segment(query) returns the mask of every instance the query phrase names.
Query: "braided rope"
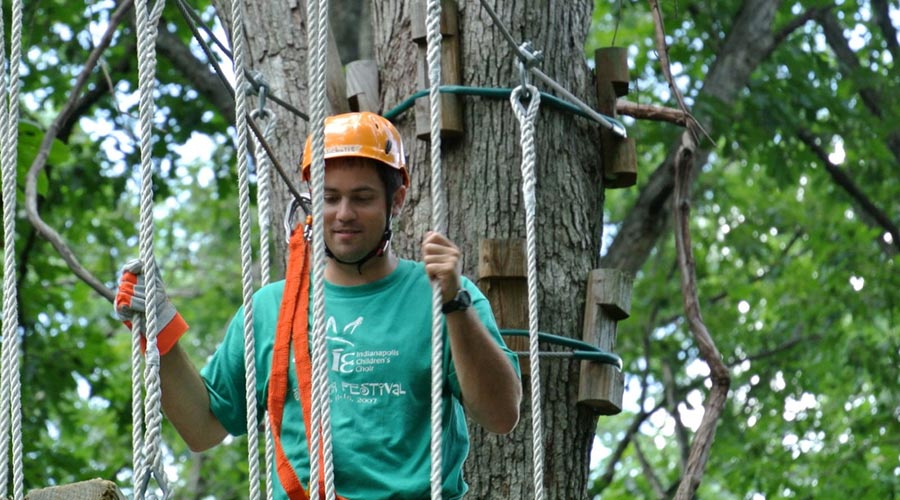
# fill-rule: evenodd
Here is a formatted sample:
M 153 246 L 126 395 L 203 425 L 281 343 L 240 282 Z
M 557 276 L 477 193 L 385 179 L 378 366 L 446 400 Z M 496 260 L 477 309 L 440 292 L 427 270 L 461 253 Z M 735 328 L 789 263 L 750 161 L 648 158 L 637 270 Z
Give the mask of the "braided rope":
M 248 166 L 248 134 L 246 76 L 244 72 L 246 57 L 244 25 L 244 0 L 232 0 L 232 13 L 233 66 L 235 77 L 235 103 L 238 183 L 239 195 L 239 216 L 244 317 L 244 349 L 247 439 L 249 478 L 249 499 L 258 500 L 260 493 L 259 462 L 259 436 L 257 431 L 258 419 L 256 399 L 256 356 L 253 326 L 253 287 L 250 198 Z
M 310 498 L 319 499 L 320 464 L 323 469 L 326 500 L 334 500 L 335 494 L 333 477 L 332 444 L 330 416 L 330 396 L 327 387 L 328 374 L 326 365 L 324 272 L 326 265 L 324 234 L 324 123 L 326 108 L 326 58 L 328 26 L 327 22 L 328 0 L 308 0 L 307 7 L 309 56 L 308 61 L 308 77 L 310 97 L 310 121 L 312 142 L 311 180 L 313 223 L 313 280 L 312 376 L 310 454 Z
M 6 76 L 4 56 L 5 50 L 0 51 L 0 90 L 4 98 L 0 102 L 0 131 L 3 135 L 2 152 L 2 193 L 4 240 L 2 354 L 2 400 L 0 404 L 0 437 L 2 460 L 0 467 L 2 477 L 2 496 L 7 499 L 8 453 L 10 443 L 12 448 L 12 459 L 13 499 L 20 500 L 24 497 L 22 453 L 21 404 L 21 390 L 18 360 L 18 323 L 15 236 L 17 158 L 19 82 L 19 70 L 21 54 L 22 16 L 22 0 L 15 0 L 12 4 L 12 17 L 9 70 L 8 81 Z M 0 14 L 0 44 L 4 39 L 2 18 Z
M 529 357 L 531 365 L 532 431 L 533 443 L 533 472 L 535 499 L 540 500 L 544 498 L 543 477 L 543 445 L 542 430 L 543 426 L 540 379 L 540 360 L 538 340 L 538 288 L 536 238 L 535 153 L 535 119 L 539 110 L 540 93 L 534 86 L 528 85 L 525 89 L 521 86 L 515 88 L 510 97 L 510 102 L 521 127 L 520 140 L 522 151 L 522 160 L 521 169 L 523 181 L 523 193 L 526 215 L 527 261 L 529 322 Z M 519 98 L 526 94 L 529 99 L 528 108 L 523 106 Z
M 258 213 L 260 233 L 260 262 L 261 286 L 268 285 L 270 278 L 270 223 L 271 161 L 268 155 L 260 153 L 263 147 L 258 138 L 254 136 L 255 151 L 257 152 L 257 182 L 258 188 L 257 195 Z M 264 417 L 265 427 L 265 495 L 266 500 L 272 500 L 274 496 L 273 476 L 275 455 L 275 447 L 269 419 Z M 263 140 L 271 145 L 276 124 L 276 115 L 270 111 L 264 110 L 256 110 L 251 113 L 251 118 L 262 118 L 266 121 L 263 134 Z
M 142 445 L 140 451 L 135 450 L 135 494 L 138 499 L 144 498 L 152 474 L 165 493 L 167 489 L 160 448 L 162 419 L 159 368 L 159 354 L 157 346 L 157 321 L 159 305 L 157 299 L 159 285 L 157 268 L 154 256 L 152 132 L 154 111 L 153 93 L 155 88 L 157 27 L 165 2 L 157 0 L 152 11 L 148 12 L 147 0 L 136 0 L 135 5 L 138 43 L 140 107 L 140 120 L 141 184 L 140 207 L 140 257 L 146 282 L 146 355 L 144 362 L 143 382 L 145 392 L 143 413 L 144 429 L 142 439 L 132 439 Z M 140 342 L 141 330 L 136 327 L 133 334 L 132 363 L 140 365 L 139 345 L 137 360 L 134 356 L 136 343 Z
M 441 162 L 441 129 L 442 113 L 440 93 L 441 73 L 441 43 L 442 37 L 440 29 L 441 5 L 440 0 L 428 0 L 426 19 L 427 41 L 427 60 L 429 80 L 431 163 L 432 226 L 435 231 L 445 233 L 447 225 Z M 443 366 L 443 316 L 441 312 L 442 296 L 439 285 L 435 283 L 433 287 L 432 316 L 431 402 L 431 471 L 430 480 L 432 500 L 441 499 L 442 483 L 442 420 Z
M 441 98 L 440 94 L 441 74 L 441 0 L 428 0 L 425 22 L 428 43 L 426 57 L 428 65 L 428 97 L 431 107 L 431 197 L 432 203 L 431 224 L 435 231 L 445 234 L 447 225 L 447 216 L 444 199 L 443 173 L 441 167 Z M 441 312 L 442 299 L 440 286 L 435 283 L 432 290 L 431 308 L 432 314 L 431 331 L 431 500 L 440 500 L 443 483 L 441 428 L 443 416 L 443 396 L 444 382 L 443 372 L 444 356 L 444 318 Z
M 271 204 L 270 200 L 271 186 L 271 160 L 268 155 L 262 153 L 263 147 L 259 138 L 253 135 L 257 161 L 257 192 L 258 220 L 260 232 L 260 258 L 261 287 L 267 285 L 270 280 L 271 259 L 270 254 L 270 246 Z M 251 114 L 251 118 L 260 118 L 266 120 L 262 140 L 269 144 L 272 144 L 276 123 L 275 114 L 267 110 L 254 110 Z

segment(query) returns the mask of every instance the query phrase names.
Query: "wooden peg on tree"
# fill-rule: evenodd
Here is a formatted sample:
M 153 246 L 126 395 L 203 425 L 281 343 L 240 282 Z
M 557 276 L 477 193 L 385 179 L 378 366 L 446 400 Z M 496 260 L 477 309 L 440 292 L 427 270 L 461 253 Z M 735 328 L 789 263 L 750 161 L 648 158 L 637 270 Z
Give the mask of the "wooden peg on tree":
M 485 239 L 480 241 L 478 277 L 478 285 L 490 302 L 498 324 L 503 329 L 528 329 L 528 301 L 525 239 Z M 529 338 L 508 336 L 503 339 L 513 352 L 524 352 L 529 350 Z M 528 358 L 520 357 L 520 366 L 523 376 L 530 375 L 530 364 Z
M 633 278 L 624 272 L 616 269 L 595 269 L 590 272 L 587 283 L 587 297 L 585 305 L 583 340 L 607 352 L 614 352 L 617 332 L 617 323 L 629 316 Z M 578 401 L 595 409 L 602 415 L 613 415 L 621 412 L 624 389 L 624 375 L 617 366 L 586 361 L 582 361 L 581 365 Z
M 459 42 L 458 7 L 455 0 L 442 0 L 440 27 L 442 36 L 441 47 L 441 85 L 461 85 L 460 46 Z M 413 41 L 417 43 L 418 48 L 417 63 L 417 89 L 428 89 L 430 85 L 427 60 L 426 0 L 417 0 L 412 4 L 411 20 L 412 24 L 411 28 Z M 462 102 L 460 96 L 441 92 L 441 137 L 449 139 L 461 136 L 463 132 Z M 417 137 L 424 140 L 430 140 L 430 107 L 429 96 L 416 99 L 415 109 Z
M 381 108 L 379 89 L 378 67 L 376 61 L 369 59 L 352 61 L 346 65 L 346 78 L 347 96 L 352 111 L 366 111 L 378 113 Z
M 620 47 L 606 47 L 595 50 L 595 63 L 598 109 L 600 113 L 616 118 L 616 99 L 627 94 L 629 86 L 629 75 L 627 61 L 627 49 Z M 637 178 L 637 168 L 636 147 L 633 137 L 623 138 L 604 128 L 601 132 L 601 145 L 605 188 L 623 188 L 635 185 Z

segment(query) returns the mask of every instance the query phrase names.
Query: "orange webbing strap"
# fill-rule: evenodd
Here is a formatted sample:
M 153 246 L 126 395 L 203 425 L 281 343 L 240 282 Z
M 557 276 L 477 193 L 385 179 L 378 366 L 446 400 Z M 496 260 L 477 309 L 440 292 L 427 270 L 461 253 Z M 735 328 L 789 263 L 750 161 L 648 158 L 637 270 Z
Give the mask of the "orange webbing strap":
M 309 288 L 309 246 L 304 236 L 304 230 L 295 230 L 291 237 L 286 280 L 276 332 L 268 397 L 268 407 L 276 457 L 276 469 L 282 485 L 291 500 L 309 500 L 308 495 L 284 452 L 280 438 L 285 402 L 288 392 L 288 370 L 290 363 L 291 344 L 294 343 L 295 365 L 298 381 L 298 386 L 308 444 L 312 441 L 310 424 L 312 383 L 308 328 Z M 324 499 L 324 470 L 320 468 L 320 497 Z

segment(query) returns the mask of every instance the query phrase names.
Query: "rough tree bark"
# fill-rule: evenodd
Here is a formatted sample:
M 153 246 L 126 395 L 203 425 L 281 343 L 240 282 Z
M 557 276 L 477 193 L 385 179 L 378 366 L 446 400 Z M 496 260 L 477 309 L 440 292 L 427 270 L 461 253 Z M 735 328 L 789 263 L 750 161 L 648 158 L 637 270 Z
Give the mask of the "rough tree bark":
M 580 338 L 586 272 L 596 264 L 601 226 L 601 187 L 598 175 L 599 133 L 597 126 L 581 118 L 543 108 L 537 123 L 537 157 L 539 237 L 540 321 L 544 331 Z M 464 97 L 465 136 L 454 142 L 444 141 L 443 162 L 447 195 L 449 236 L 461 247 L 465 256 L 464 273 L 476 278 L 479 240 L 486 238 L 524 238 L 524 212 L 521 194 L 519 128 L 508 102 Z M 546 361 L 542 363 L 546 497 L 568 500 L 585 497 L 590 448 L 597 417 L 576 404 L 578 365 L 569 361 Z M 591 18 L 593 1 L 551 2 L 527 1 L 505 2 L 489 1 L 515 38 L 521 41 L 530 40 L 545 56 L 541 69 L 579 97 L 591 100 L 594 94 L 592 76 L 584 61 L 583 48 Z M 469 498 L 516 499 L 532 497 L 530 400 L 527 396 L 518 430 L 508 436 L 494 436 L 472 427 L 473 446 L 465 474 L 472 488 Z M 520 84 L 511 49 L 478 0 L 458 1 L 463 85 L 478 87 L 508 87 Z M 410 38 L 410 1 L 390 0 L 373 3 L 376 60 L 381 70 L 384 106 L 392 107 L 417 90 L 414 75 L 416 48 Z M 407 210 L 399 225 L 401 253 L 409 258 L 418 256 L 418 242 L 431 223 L 429 144 L 414 139 L 414 118 L 410 111 L 398 121 L 409 144 L 412 168 L 412 187 Z

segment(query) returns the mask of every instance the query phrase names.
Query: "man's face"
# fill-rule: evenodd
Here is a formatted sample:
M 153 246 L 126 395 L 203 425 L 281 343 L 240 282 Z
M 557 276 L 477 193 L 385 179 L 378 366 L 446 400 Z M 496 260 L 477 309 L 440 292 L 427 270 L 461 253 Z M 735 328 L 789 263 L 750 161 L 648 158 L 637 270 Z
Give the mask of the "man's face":
M 372 161 L 358 158 L 337 158 L 328 160 L 325 170 L 324 211 L 325 239 L 326 245 L 339 260 L 347 262 L 354 262 L 362 258 L 371 251 L 380 243 L 385 227 L 388 209 L 385 197 L 385 188 Z

